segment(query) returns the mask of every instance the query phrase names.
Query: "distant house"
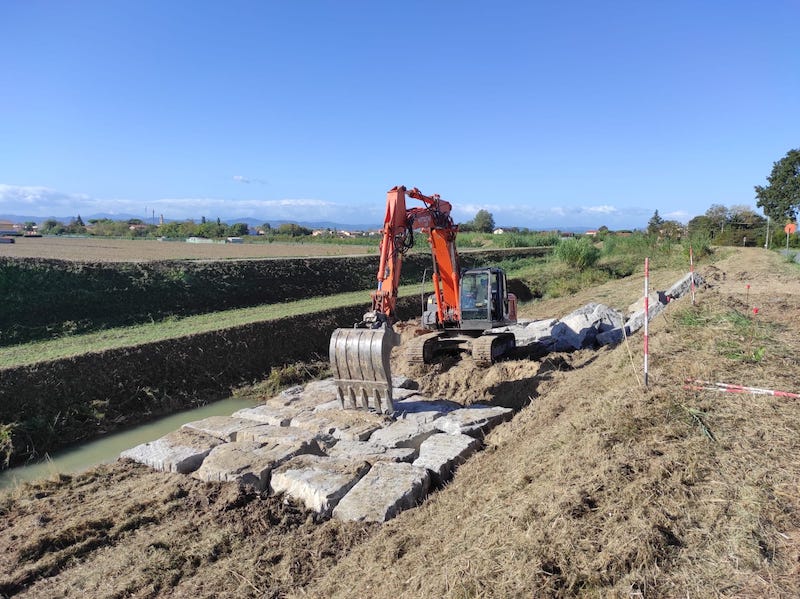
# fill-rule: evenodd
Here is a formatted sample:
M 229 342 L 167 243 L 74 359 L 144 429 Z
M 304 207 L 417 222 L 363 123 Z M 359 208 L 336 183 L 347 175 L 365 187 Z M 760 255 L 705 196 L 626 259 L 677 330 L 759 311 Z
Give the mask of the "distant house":
M 598 231 L 596 230 L 587 230 L 585 233 L 585 235 L 589 236 L 594 237 L 598 234 Z
M 18 225 L 15 226 L 11 221 L 0 221 L 0 235 L 21 235 L 21 230 L 20 232 L 21 227 Z
M 497 228 L 493 230 L 493 234 L 497 235 L 505 233 L 505 230 L 502 228 Z

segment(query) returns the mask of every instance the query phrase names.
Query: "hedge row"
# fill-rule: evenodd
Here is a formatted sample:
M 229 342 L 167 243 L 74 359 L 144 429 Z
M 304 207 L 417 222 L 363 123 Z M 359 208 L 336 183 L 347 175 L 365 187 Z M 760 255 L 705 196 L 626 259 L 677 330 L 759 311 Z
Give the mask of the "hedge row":
M 264 379 L 272 368 L 320 357 L 327 360 L 330 335 L 339 326 L 349 327 L 362 317 L 364 306 L 353 306 L 311 314 L 249 324 L 227 329 L 23 366 L 0 371 L 0 428 L 10 430 L 12 449 L 9 459 L 12 465 L 68 445 L 183 409 L 204 404 L 227 395 L 233 387 Z M 410 318 L 419 311 L 418 298 L 404 298 L 397 304 L 402 318 Z
M 156 320 L 172 315 L 188 315 L 265 304 L 278 303 L 369 288 L 375 286 L 376 256 L 354 257 L 226 261 L 163 261 L 140 263 L 91 263 L 60 260 L 0 257 L 0 345 L 7 345 L 64 334 Z M 461 254 L 463 266 L 472 267 L 510 258 L 546 254 L 549 248 L 518 248 L 514 249 Z M 420 282 L 424 269 L 431 267 L 431 256 L 422 253 L 409 255 L 404 262 L 403 283 Z

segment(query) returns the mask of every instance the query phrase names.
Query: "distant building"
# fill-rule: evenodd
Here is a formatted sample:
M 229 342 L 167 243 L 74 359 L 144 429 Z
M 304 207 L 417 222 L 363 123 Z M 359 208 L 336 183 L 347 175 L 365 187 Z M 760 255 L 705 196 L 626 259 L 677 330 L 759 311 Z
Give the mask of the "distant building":
M 587 230 L 585 233 L 585 235 L 595 237 L 598 233 L 598 231 L 596 230 Z
M 502 228 L 497 228 L 493 230 L 493 234 L 497 235 L 505 233 L 505 230 Z
M 10 221 L 0 221 L 0 235 L 21 235 L 21 228 L 19 225 L 15 225 Z

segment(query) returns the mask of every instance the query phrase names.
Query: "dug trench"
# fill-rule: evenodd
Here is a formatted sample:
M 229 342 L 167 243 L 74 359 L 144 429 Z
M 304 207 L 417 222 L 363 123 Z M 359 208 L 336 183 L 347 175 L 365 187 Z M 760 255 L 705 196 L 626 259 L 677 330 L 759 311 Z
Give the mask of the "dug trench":
M 652 386 L 642 388 L 632 364 L 641 363 L 641 352 L 634 344 L 549 356 L 538 361 L 512 360 L 478 372 L 468 362 L 448 363 L 408 373 L 430 394 L 488 398 L 527 403 L 513 420 L 498 427 L 484 439 L 486 449 L 461 466 L 452 482 L 419 506 L 382 525 L 333 521 L 316 522 L 313 514 L 279 498 L 259 495 L 232 485 L 206 484 L 183 475 L 160 473 L 126 461 L 99 467 L 83 474 L 30 484 L 0 496 L 0 593 L 10 596 L 388 597 L 545 596 L 797 596 L 800 592 L 800 506 L 797 482 L 800 478 L 800 405 L 770 396 L 725 395 L 683 389 L 686 376 L 793 390 L 800 348 L 790 325 L 800 316 L 798 276 L 767 256 L 739 252 L 719 267 L 714 288 L 699 295 L 695 308 L 677 302 L 651 323 Z M 761 308 L 752 335 L 731 314 L 743 314 L 742 276 L 759 281 L 748 297 Z M 747 350 L 748 343 L 766 347 L 758 362 L 733 350 Z

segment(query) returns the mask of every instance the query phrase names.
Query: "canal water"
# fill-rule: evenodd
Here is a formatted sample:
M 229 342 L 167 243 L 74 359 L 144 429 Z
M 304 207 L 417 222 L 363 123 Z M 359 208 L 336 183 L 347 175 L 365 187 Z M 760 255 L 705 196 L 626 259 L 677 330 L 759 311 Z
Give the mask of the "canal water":
M 30 481 L 49 477 L 59 473 L 77 473 L 99 464 L 113 462 L 123 450 L 157 439 L 187 423 L 208 417 L 221 415 L 228 416 L 240 409 L 254 406 L 260 403 L 255 398 L 228 398 L 197 408 L 181 412 L 88 442 L 59 452 L 43 461 L 13 468 L 0 472 L 0 489 L 10 488 L 23 481 Z

